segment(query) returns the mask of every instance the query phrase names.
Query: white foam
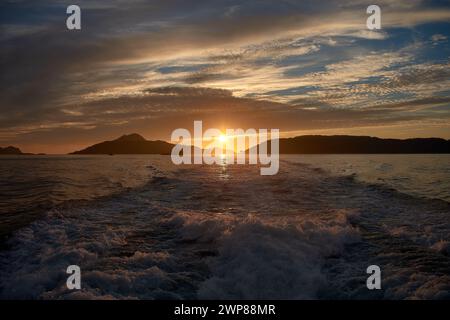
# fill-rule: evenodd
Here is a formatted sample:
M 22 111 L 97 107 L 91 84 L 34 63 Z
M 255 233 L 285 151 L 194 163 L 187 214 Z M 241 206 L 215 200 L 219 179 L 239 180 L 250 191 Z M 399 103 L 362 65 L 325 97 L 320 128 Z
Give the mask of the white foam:
M 49 213 L 47 217 L 32 224 L 16 233 L 9 243 L 11 249 L 0 254 L 0 298 L 67 299 L 212 299 L 296 299 L 372 297 L 365 286 L 365 270 L 368 264 L 380 263 L 383 269 L 383 290 L 375 298 L 444 298 L 450 282 L 445 274 L 445 262 L 448 256 L 448 225 L 446 213 L 441 207 L 429 208 L 428 203 L 416 202 L 362 186 L 357 181 L 330 177 L 324 172 L 300 165 L 290 166 L 285 163 L 276 177 L 264 178 L 242 167 L 224 168 L 207 167 L 183 171 L 176 179 L 160 179 L 143 188 L 114 197 L 63 206 Z M 71 264 L 80 265 L 82 272 L 82 290 L 74 292 L 66 288 L 66 267 Z M 442 259 L 440 274 L 424 270 L 427 262 L 436 263 Z M 415 256 L 421 267 L 401 262 Z M 404 248 L 413 245 L 420 249 L 405 252 Z

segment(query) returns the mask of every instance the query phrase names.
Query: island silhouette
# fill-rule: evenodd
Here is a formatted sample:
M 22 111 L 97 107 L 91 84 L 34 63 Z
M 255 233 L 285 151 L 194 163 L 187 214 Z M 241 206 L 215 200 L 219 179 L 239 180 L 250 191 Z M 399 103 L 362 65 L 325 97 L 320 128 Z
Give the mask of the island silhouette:
M 388 139 L 366 136 L 335 135 L 331 136 L 315 135 L 305 135 L 292 138 L 281 138 L 279 141 L 279 153 L 282 154 L 405 154 L 450 153 L 450 140 L 446 140 L 441 138 L 422 138 L 400 139 Z M 267 148 L 270 153 L 270 143 Z
M 46 155 L 43 153 L 36 154 L 30 153 L 26 153 L 22 152 L 19 148 L 13 146 L 9 146 L 7 147 L 3 147 L 5 148 L 0 147 L 0 155 Z
M 366 136 L 332 135 L 334 136 L 316 135 L 305 135 L 292 138 L 283 138 L 279 139 L 279 154 L 399 154 L 428 153 L 450 153 L 450 140 L 439 138 L 388 139 Z M 69 154 L 107 154 L 111 155 L 118 154 L 151 154 L 170 155 L 174 144 L 159 140 L 154 141 L 148 140 L 136 133 L 124 135 L 114 140 L 98 143 L 81 150 Z M 267 149 L 270 153 L 270 142 Z
M 23 154 L 21 150 L 18 148 L 11 146 L 9 146 L 4 148 L 0 147 L 0 155 L 19 155 Z
M 124 135 L 112 141 L 105 141 L 91 146 L 81 150 L 70 153 L 71 154 L 142 154 L 170 154 L 174 145 L 170 143 L 161 140 L 151 141 L 147 140 L 137 133 L 131 133 L 133 134 Z

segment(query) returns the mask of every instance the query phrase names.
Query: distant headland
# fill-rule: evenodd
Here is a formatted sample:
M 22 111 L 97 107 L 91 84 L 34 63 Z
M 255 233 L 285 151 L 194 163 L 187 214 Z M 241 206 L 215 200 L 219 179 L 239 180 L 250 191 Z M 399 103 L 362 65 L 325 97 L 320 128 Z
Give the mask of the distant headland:
M 4 148 L 0 147 L 0 155 L 18 155 L 23 154 L 22 151 L 18 148 L 11 146 L 9 146 Z
M 367 136 L 359 136 L 337 135 L 332 136 L 312 135 L 305 135 L 292 138 L 281 138 L 279 142 L 279 150 L 280 154 L 403 154 L 409 154 L 420 153 L 424 154 L 441 153 L 450 153 L 450 140 L 439 138 L 386 139 Z M 115 140 L 98 143 L 79 151 L 73 152 L 69 154 L 155 154 L 170 155 L 174 144 L 159 140 L 154 141 L 150 141 L 136 133 L 124 135 Z
M 337 135 L 332 136 L 310 135 L 305 135 L 292 138 L 286 138 L 280 139 L 279 148 L 281 154 L 412 154 L 417 153 L 421 154 L 434 153 L 450 153 L 450 140 L 446 140 L 441 138 L 423 138 L 401 139 L 385 139 L 367 136 L 359 136 Z
M 450 153 L 450 140 L 446 140 L 441 138 L 423 138 L 401 139 L 388 139 L 366 136 L 359 136 L 337 135 L 330 136 L 314 135 L 305 135 L 292 138 L 281 138 L 279 142 L 279 153 L 282 154 L 416 154 L 429 154 Z M 270 145 L 267 146 L 270 152 Z
M 22 152 L 19 148 L 13 146 L 9 146 L 7 147 L 3 147 L 5 148 L 0 147 L 0 155 L 35 155 L 32 153 L 26 153 Z M 40 153 L 39 155 L 41 155 Z
M 127 135 L 124 135 L 115 140 L 98 143 L 84 149 L 70 153 L 71 154 L 145 154 L 170 154 L 174 145 L 161 140 L 153 141 L 147 140 L 140 135 L 135 133 Z

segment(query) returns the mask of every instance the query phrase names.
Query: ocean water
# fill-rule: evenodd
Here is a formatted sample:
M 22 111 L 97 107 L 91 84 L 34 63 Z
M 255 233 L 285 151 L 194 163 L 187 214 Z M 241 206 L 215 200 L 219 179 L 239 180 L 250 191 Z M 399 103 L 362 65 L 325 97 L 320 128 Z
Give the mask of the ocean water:
M 450 155 L 291 155 L 282 157 L 279 174 L 272 176 L 260 176 L 258 167 L 246 165 L 174 166 L 167 156 L 80 156 L 0 157 L 0 229 L 3 237 L 0 255 L 0 298 L 13 299 L 212 299 L 450 299 Z M 66 289 L 66 267 L 72 264 L 80 265 L 82 275 L 82 289 L 73 291 Z M 366 268 L 374 263 L 382 269 L 382 290 L 366 289 Z

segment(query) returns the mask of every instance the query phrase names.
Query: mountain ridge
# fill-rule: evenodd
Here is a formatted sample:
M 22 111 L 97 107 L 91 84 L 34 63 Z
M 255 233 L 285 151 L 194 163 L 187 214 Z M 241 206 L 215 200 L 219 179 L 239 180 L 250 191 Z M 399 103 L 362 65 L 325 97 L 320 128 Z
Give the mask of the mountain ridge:
M 388 154 L 439 153 L 450 153 L 450 140 L 446 140 L 441 138 L 420 138 L 398 139 L 389 139 L 367 136 L 333 135 L 334 136 L 316 135 L 306 135 L 290 138 L 279 138 L 279 153 L 282 154 Z M 270 150 L 270 142 L 267 149 Z
M 428 153 L 450 153 L 450 140 L 446 140 L 441 138 L 418 138 L 400 139 L 382 138 L 367 136 L 333 135 L 332 136 L 320 135 L 304 135 L 290 138 L 280 138 L 279 145 L 280 146 L 279 153 L 283 154 L 393 154 Z M 122 135 L 117 139 L 110 141 L 104 141 L 93 145 L 81 150 L 69 154 L 161 154 L 166 155 L 170 154 L 174 144 L 159 140 L 152 141 L 147 139 L 136 133 Z M 270 153 L 270 142 L 267 149 Z
M 131 133 L 133 134 L 124 135 L 112 141 L 104 141 L 93 145 L 81 150 L 70 153 L 68 154 L 170 154 L 174 144 L 159 140 L 152 141 L 148 140 L 136 133 Z
M 3 147 L 5 148 L 0 147 L 0 155 L 20 155 L 25 154 L 18 148 L 13 146 L 9 146 L 7 147 Z

